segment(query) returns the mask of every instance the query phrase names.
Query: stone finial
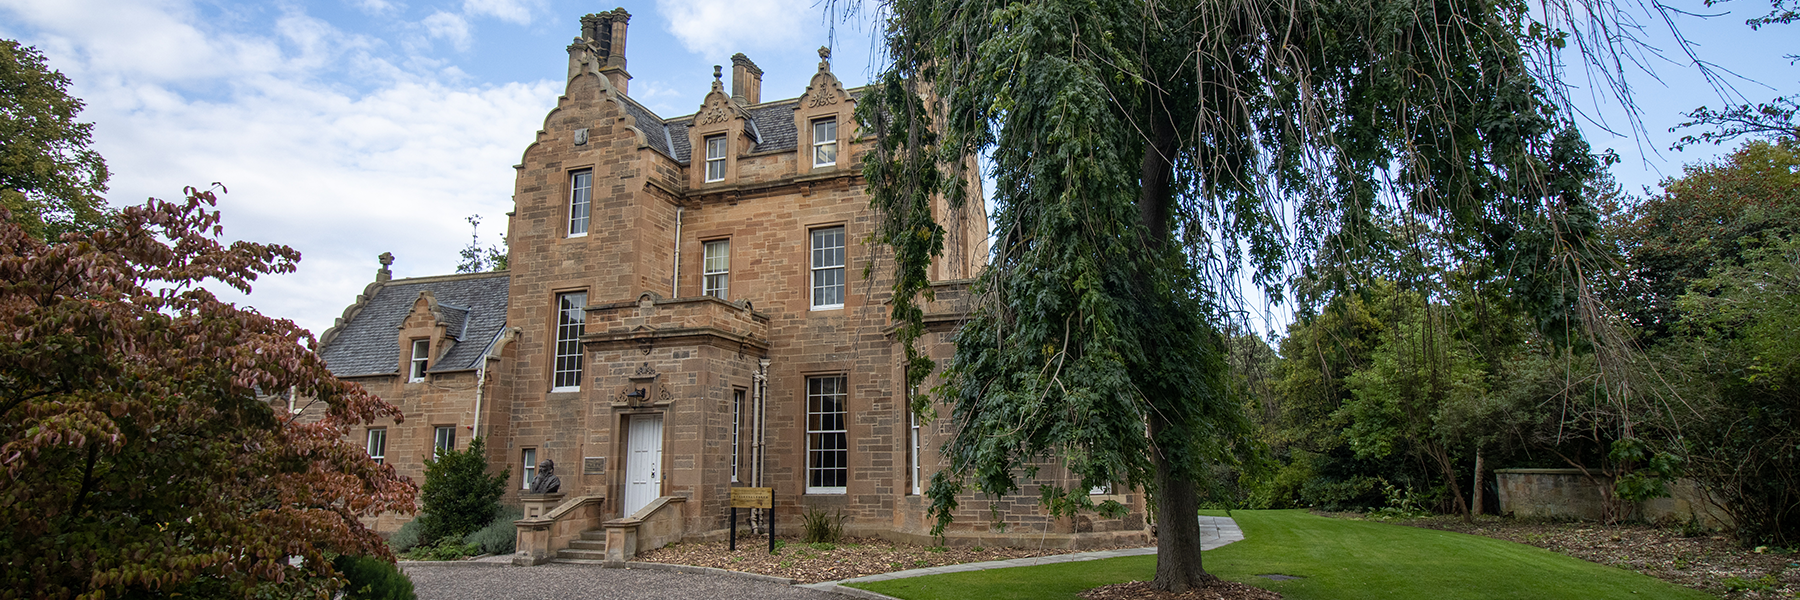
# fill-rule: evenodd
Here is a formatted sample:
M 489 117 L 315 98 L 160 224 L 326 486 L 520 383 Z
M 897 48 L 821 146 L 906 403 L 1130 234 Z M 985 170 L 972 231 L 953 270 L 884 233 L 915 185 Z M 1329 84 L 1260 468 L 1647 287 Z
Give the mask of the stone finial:
M 830 71 L 830 62 L 831 50 L 826 46 L 821 46 L 818 51 L 821 60 L 819 64 L 819 70 L 822 72 L 826 72 Z
M 722 92 L 724 88 L 722 80 L 722 65 L 714 65 L 714 74 L 715 80 L 712 84 L 712 90 L 716 92 Z
M 394 261 L 394 256 L 389 252 L 384 252 L 377 257 L 382 267 L 378 271 L 376 278 L 378 282 L 390 281 L 392 275 L 390 268 Z

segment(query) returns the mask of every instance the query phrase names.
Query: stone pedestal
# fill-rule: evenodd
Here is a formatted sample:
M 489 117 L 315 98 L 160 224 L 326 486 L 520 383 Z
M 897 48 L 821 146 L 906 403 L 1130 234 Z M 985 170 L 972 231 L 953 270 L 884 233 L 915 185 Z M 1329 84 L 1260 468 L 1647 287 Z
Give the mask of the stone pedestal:
M 523 509 L 523 519 L 528 520 L 544 517 L 549 511 L 561 503 L 564 497 L 563 493 L 554 493 L 552 494 L 521 494 L 520 499 Z

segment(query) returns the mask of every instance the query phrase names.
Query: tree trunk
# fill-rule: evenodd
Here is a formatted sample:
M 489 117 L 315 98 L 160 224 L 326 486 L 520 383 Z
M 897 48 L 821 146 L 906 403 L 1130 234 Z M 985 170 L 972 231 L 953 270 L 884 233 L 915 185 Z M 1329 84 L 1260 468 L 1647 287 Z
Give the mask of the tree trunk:
M 1471 512 L 1475 515 L 1483 514 L 1484 508 L 1484 489 L 1483 482 L 1484 460 L 1484 455 L 1480 449 L 1477 449 L 1473 480 L 1473 490 L 1472 507 Z
M 1197 488 L 1194 481 L 1179 474 L 1181 465 L 1172 464 L 1167 454 L 1158 451 L 1152 456 L 1155 470 L 1158 561 L 1152 587 L 1179 594 L 1203 586 L 1217 579 L 1203 570 L 1198 515 Z M 1146 145 L 1141 167 L 1140 223 L 1145 227 L 1152 252 L 1162 252 L 1169 243 L 1170 223 L 1174 200 L 1171 185 L 1177 134 L 1170 116 L 1159 110 L 1161 98 L 1152 95 L 1150 143 Z M 1149 412 L 1149 432 L 1154 441 L 1170 428 L 1164 413 L 1153 408 Z M 1149 288 L 1149 276 L 1140 273 L 1139 284 Z M 1179 415 L 1184 411 L 1170 411 Z
M 1461 492 L 1460 485 L 1455 482 L 1454 470 L 1447 449 L 1434 443 L 1427 443 L 1427 451 L 1438 464 L 1447 484 L 1453 494 L 1455 510 L 1459 512 L 1465 522 L 1469 523 L 1473 522 L 1464 494 Z
M 1198 587 L 1203 587 L 1217 579 L 1203 569 L 1198 518 L 1197 488 L 1192 480 L 1175 476 L 1176 465 L 1170 464 L 1165 455 L 1158 453 L 1153 458 L 1155 467 L 1157 535 L 1157 564 L 1152 586 L 1157 589 L 1179 594 Z M 1164 420 L 1153 412 L 1150 419 L 1153 439 L 1165 427 Z

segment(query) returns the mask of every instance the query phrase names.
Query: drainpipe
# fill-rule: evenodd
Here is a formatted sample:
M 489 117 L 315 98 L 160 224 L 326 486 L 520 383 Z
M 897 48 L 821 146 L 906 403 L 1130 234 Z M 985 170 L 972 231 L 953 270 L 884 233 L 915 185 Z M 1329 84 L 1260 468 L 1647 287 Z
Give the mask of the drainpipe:
M 500 335 L 483 355 L 478 360 L 478 380 L 475 388 L 474 407 L 474 418 L 472 427 L 472 437 L 482 437 L 481 422 L 484 390 L 489 361 L 498 358 L 505 345 L 514 339 L 520 331 L 518 327 L 503 328 Z
M 765 358 L 759 360 L 758 372 L 754 376 L 753 390 L 755 395 L 756 428 L 753 443 L 753 463 L 755 468 L 752 487 L 764 487 L 764 467 L 766 435 L 766 404 L 768 372 L 770 361 Z M 753 526 L 764 526 L 769 522 L 765 515 L 755 515 L 762 518 L 757 518 Z
M 681 232 L 684 207 L 677 206 L 675 216 L 675 233 L 673 247 L 674 262 L 672 271 L 670 299 L 678 298 L 678 284 L 681 259 Z

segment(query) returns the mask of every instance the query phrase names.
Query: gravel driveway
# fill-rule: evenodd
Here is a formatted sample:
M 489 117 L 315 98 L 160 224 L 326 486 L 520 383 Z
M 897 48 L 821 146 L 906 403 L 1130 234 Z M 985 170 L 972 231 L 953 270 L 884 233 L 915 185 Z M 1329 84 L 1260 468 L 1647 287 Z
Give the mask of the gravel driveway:
M 822 591 L 730 576 L 702 575 L 638 569 L 608 569 L 595 566 L 551 563 L 534 567 L 500 567 L 471 564 L 432 565 L 406 568 L 420 600 L 633 600 L 656 599 L 787 600 L 842 600 L 841 596 Z

